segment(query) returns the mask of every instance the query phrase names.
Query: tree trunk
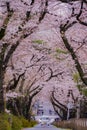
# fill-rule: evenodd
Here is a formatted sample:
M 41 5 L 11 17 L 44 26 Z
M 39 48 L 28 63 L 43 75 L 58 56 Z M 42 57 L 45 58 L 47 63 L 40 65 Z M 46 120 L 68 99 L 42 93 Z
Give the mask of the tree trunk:
M 5 112 L 5 104 L 4 100 L 5 102 L 4 97 L 5 93 L 4 92 L 3 86 L 4 78 L 4 74 L 5 72 L 3 63 L 4 57 L 4 50 L 5 48 L 3 46 L 0 54 L 0 112 Z
M 87 78 L 86 78 L 83 70 L 77 56 L 75 53 L 73 48 L 68 41 L 67 37 L 66 37 L 65 33 L 68 29 L 70 27 L 74 24 L 74 21 L 71 25 L 66 28 L 64 25 L 64 27 L 60 27 L 60 29 L 61 37 L 65 46 L 70 53 L 73 60 L 74 60 L 75 64 L 75 66 L 79 74 L 81 79 L 86 86 L 87 84 Z

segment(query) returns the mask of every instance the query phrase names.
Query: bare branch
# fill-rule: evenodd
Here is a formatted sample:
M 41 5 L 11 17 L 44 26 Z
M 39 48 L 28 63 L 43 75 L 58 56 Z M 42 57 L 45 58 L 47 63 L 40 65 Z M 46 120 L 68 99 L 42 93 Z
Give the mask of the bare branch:
M 44 6 L 44 10 L 42 6 L 42 10 L 40 14 L 39 21 L 40 22 L 43 20 L 47 12 L 48 2 L 48 0 L 45 0 L 45 5 L 42 0 L 41 5 Z
M 17 86 L 19 82 L 21 77 L 24 76 L 25 73 L 23 73 L 19 75 L 17 79 L 16 78 L 15 74 L 13 74 L 14 78 L 13 79 L 14 83 L 12 84 L 11 85 L 12 80 L 9 82 L 7 88 L 6 86 L 6 91 L 15 89 Z
M 81 15 L 83 10 L 83 6 L 84 2 L 87 2 L 84 0 L 82 0 L 81 5 L 80 11 L 78 15 L 77 14 L 76 18 L 79 22 L 81 24 L 85 26 L 87 26 L 87 22 L 83 22 L 80 18 Z
M 58 75 L 62 75 L 64 72 L 65 71 L 59 72 L 56 74 L 55 75 L 53 71 L 49 66 L 50 74 L 50 75 L 48 79 L 46 80 L 47 82 L 51 79 L 58 76 Z

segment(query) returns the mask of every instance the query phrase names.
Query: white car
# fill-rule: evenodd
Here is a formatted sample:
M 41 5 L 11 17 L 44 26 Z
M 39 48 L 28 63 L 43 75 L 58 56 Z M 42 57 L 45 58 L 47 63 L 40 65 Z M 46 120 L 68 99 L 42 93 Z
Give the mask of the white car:
M 44 116 L 40 118 L 39 121 L 41 124 L 42 125 L 46 125 L 44 124 L 49 125 L 50 125 L 50 118 L 46 116 Z

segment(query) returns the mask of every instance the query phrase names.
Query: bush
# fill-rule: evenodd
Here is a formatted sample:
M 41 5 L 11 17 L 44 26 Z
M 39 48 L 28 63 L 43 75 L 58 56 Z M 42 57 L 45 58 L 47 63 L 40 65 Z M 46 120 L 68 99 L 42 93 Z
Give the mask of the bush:
M 30 127 L 32 127 L 36 125 L 38 123 L 35 121 L 30 121 L 29 124 L 30 122 Z
M 28 127 L 32 127 L 36 125 L 38 123 L 35 121 L 30 121 L 30 122 L 23 117 L 18 118 L 20 119 L 22 123 L 22 127 L 24 128 Z
M 0 130 L 21 130 L 21 128 L 32 127 L 36 125 L 38 123 L 35 121 L 30 121 L 30 122 L 23 117 L 18 117 L 11 114 L 10 115 L 5 113 L 1 114 L 0 115 Z
M 21 121 L 18 117 L 14 116 L 12 118 L 12 130 L 21 130 L 22 126 L 22 122 Z
M 0 130 L 10 130 L 11 128 L 9 121 L 9 115 L 5 113 L 0 113 Z
M 0 130 L 21 130 L 22 126 L 22 122 L 18 117 L 14 116 L 11 114 L 10 115 L 5 113 L 1 113 L 3 114 L 0 114 Z
M 1 120 L 0 118 L 0 130 L 11 130 L 11 128 L 9 122 L 5 120 Z
M 22 124 L 22 126 L 23 128 L 30 127 L 29 121 L 22 117 L 20 117 Z
M 0 120 L 7 120 L 8 121 L 10 116 L 11 115 L 9 115 L 5 113 L 0 113 Z

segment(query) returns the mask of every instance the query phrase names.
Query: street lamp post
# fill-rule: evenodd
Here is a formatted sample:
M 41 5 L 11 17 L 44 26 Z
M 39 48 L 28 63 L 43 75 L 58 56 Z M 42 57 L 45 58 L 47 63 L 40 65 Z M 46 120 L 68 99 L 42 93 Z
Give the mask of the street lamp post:
M 70 115 L 70 102 L 68 102 L 67 107 L 68 108 L 67 115 L 67 121 L 69 119 Z
M 83 95 L 80 95 L 78 98 L 76 105 L 76 110 L 77 110 L 76 114 L 76 118 L 79 119 L 80 117 L 80 102 L 83 97 Z
M 67 121 L 70 117 L 70 110 L 74 108 L 74 105 L 72 101 L 68 101 L 67 108 L 68 108 L 67 115 Z
M 76 114 L 76 118 L 79 119 L 80 117 L 80 104 L 78 103 L 76 107 L 77 111 Z

